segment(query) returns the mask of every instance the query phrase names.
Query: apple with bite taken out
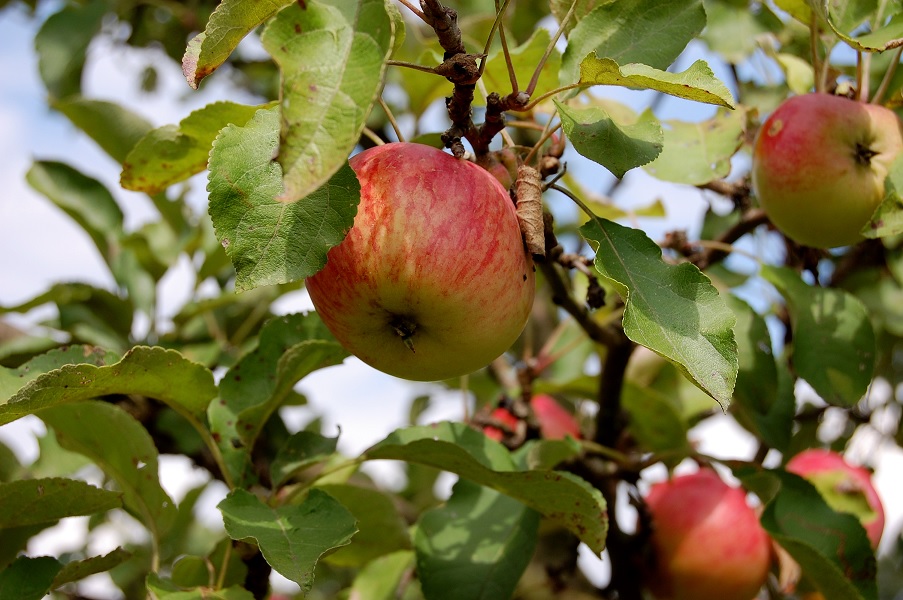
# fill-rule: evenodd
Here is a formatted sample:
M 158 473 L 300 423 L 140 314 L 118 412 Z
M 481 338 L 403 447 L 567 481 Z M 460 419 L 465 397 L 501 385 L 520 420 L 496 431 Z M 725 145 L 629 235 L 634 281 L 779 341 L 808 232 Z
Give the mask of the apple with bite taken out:
M 432 147 L 411 143 L 392 143 L 362 151 L 349 160 L 361 184 L 361 197 L 354 223 L 343 242 L 328 252 L 326 267 L 305 282 L 314 306 L 329 329 L 346 349 L 372 367 L 401 378 L 424 381 L 439 380 L 467 374 L 483 367 L 507 350 L 521 334 L 533 305 L 535 283 L 533 263 L 525 250 L 513 202 L 501 184 L 483 168 Z
M 828 248 L 853 244 L 863 239 L 860 232 L 885 196 L 885 181 L 891 164 L 903 148 L 903 125 L 895 113 L 884 107 L 824 93 L 812 93 L 789 98 L 773 112 L 759 130 L 754 145 L 752 161 L 752 185 L 756 197 L 774 225 L 788 237 L 805 246 Z

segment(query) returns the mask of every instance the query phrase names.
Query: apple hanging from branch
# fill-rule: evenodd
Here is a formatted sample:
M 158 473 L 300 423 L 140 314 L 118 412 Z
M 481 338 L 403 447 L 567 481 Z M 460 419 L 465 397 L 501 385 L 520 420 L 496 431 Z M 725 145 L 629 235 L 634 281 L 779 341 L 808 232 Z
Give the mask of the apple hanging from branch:
M 770 538 L 762 527 L 755 512 L 747 503 L 744 490 L 725 484 L 713 470 L 703 469 L 695 473 L 681 476 L 653 485 L 645 500 L 651 518 L 653 561 L 647 580 L 653 595 L 660 600 L 752 600 L 766 581 L 772 558 Z
M 903 148 L 903 126 L 895 113 L 884 107 L 824 93 L 811 93 L 790 98 L 780 105 L 763 124 L 755 140 L 752 161 L 752 185 L 759 202 L 775 226 L 791 239 L 805 246 L 828 248 L 853 244 L 863 239 L 860 232 L 885 196 L 885 180 L 891 164 Z
M 514 204 L 503 186 L 483 168 L 428 146 L 411 143 L 392 143 L 366 150 L 349 160 L 361 183 L 361 198 L 354 224 L 343 242 L 329 251 L 325 268 L 305 281 L 315 308 L 340 343 L 364 362 L 393 376 L 420 381 L 440 380 L 473 372 L 501 355 L 516 341 L 527 321 L 534 300 L 535 282 L 532 260 L 524 248 Z

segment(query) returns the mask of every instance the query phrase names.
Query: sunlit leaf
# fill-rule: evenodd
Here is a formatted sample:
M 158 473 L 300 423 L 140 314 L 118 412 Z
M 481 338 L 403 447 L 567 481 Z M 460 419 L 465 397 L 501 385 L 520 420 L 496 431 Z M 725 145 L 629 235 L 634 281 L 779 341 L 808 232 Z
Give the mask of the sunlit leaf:
M 562 85 L 568 85 L 576 82 L 580 73 L 580 64 L 588 54 L 592 53 L 620 64 L 641 63 L 654 70 L 663 70 L 668 68 L 690 41 L 702 31 L 707 21 L 702 0 L 622 0 L 617 2 L 600 3 L 574 27 L 569 36 L 567 48 L 563 54 L 560 79 Z
M 731 159 L 742 144 L 746 120 L 745 112 L 741 110 L 729 111 L 721 109 L 715 117 L 701 122 L 666 121 L 662 123 L 664 137 L 663 150 L 655 160 L 643 167 L 646 171 L 657 178 L 667 181 L 692 185 L 700 185 L 729 176 L 732 167 Z
M 254 595 L 242 586 L 236 585 L 219 589 L 212 589 L 207 585 L 187 589 L 179 586 L 170 581 L 163 579 L 154 573 L 149 573 L 146 580 L 146 588 L 156 600 L 254 600 Z
M 354 173 L 347 163 L 321 188 L 299 202 L 285 203 L 275 199 L 282 192 L 282 176 L 279 163 L 272 160 L 279 144 L 279 116 L 276 110 L 260 110 L 245 127 L 227 126 L 219 135 L 211 152 L 208 190 L 210 198 L 210 212 L 218 239 L 225 249 L 237 272 L 236 290 L 245 291 L 258 286 L 299 280 L 317 273 L 325 264 L 327 251 L 342 241 L 352 225 L 359 200 L 360 186 Z
M 229 124 L 242 128 L 261 107 L 243 105 L 231 102 L 215 102 L 191 113 L 177 125 L 168 125 L 152 130 L 139 140 L 124 160 L 120 182 L 123 188 L 154 194 L 161 192 L 172 184 L 186 179 L 206 169 L 212 143 L 220 131 Z
M 646 111 L 636 122 L 620 123 L 601 107 L 583 108 L 572 108 L 555 101 L 562 123 L 562 128 L 575 149 L 584 156 L 608 168 L 616 177 L 621 178 L 629 169 L 649 163 L 661 153 L 663 138 L 661 126 L 650 110 Z
M 212 373 L 202 366 L 187 360 L 176 351 L 153 347 L 135 346 L 119 362 L 106 366 L 96 366 L 92 364 L 68 364 L 42 375 L 22 388 L 5 403 L 0 405 L 0 425 L 44 409 L 111 394 L 138 394 L 164 402 L 179 413 L 196 422 L 201 421 L 210 401 L 217 394 Z
M 344 12 L 333 6 L 310 0 L 302 7 L 296 3 L 279 12 L 261 36 L 261 41 L 282 71 L 281 126 L 278 162 L 282 166 L 284 187 L 279 194 L 280 200 L 291 203 L 303 199 L 325 185 L 342 166 L 357 143 L 367 117 L 382 88 L 386 64 L 393 47 L 394 23 L 386 9 L 384 0 L 361 0 Z
M 188 83 L 192 88 L 197 89 L 199 82 L 224 63 L 242 39 L 261 24 L 272 17 L 285 6 L 291 3 L 291 0 L 267 0 L 252 2 L 241 0 L 223 0 L 211 15 L 204 31 L 189 41 L 186 52 L 182 60 L 182 69 Z
M 675 265 L 663 262 L 660 248 L 641 231 L 629 228 L 601 219 L 592 219 L 579 230 L 596 251 L 595 265 L 597 270 L 616 287 L 626 304 L 623 319 L 624 331 L 631 340 L 649 348 L 675 364 L 692 382 L 724 406 L 729 405 L 738 371 L 737 347 L 732 330 L 736 319 L 708 278 L 690 263 Z
M 460 480 L 454 487 L 452 495 L 444 505 L 423 513 L 416 527 L 414 537 L 417 559 L 417 571 L 425 596 L 437 600 L 464 598 L 469 600 L 510 598 L 533 554 L 537 539 L 540 519 L 538 513 L 508 496 L 465 480 Z M 468 573 L 463 579 L 461 573 Z
M 734 108 L 734 98 L 723 82 L 716 78 L 708 65 L 702 60 L 698 60 L 684 71 L 676 73 L 656 69 L 647 65 L 632 63 L 621 66 L 615 61 L 592 53 L 586 56 L 579 66 L 580 71 L 579 84 L 587 86 L 594 85 L 614 85 L 638 90 L 649 89 L 677 97 L 699 102 Z
M 4 404 L 20 389 L 26 384 L 44 373 L 57 369 L 68 364 L 85 363 L 102 366 L 114 363 L 121 358 L 117 355 L 106 351 L 100 348 L 89 346 L 73 345 L 55 349 L 34 357 L 16 369 L 8 369 L 0 366 L 0 404 Z
M 364 453 L 366 459 L 392 459 L 425 465 L 448 471 L 512 497 L 573 532 L 595 552 L 600 553 L 604 549 L 607 530 L 607 516 L 604 500 L 599 492 L 581 479 L 569 473 L 545 470 L 515 471 L 513 460 L 503 446 L 463 423 L 442 422 L 427 426 L 399 429 Z
M 351 598 L 358 600 L 398 600 L 398 591 L 403 580 L 414 569 L 414 552 L 409 550 L 405 550 L 392 553 L 374 560 L 359 570 L 351 588 Z
M 0 484 L 0 529 L 16 526 L 25 526 L 56 521 L 65 517 L 89 515 L 121 507 L 121 494 L 98 488 L 79 480 L 58 478 L 30 479 Z
M 329 494 L 313 488 L 301 504 L 275 508 L 268 506 L 250 492 L 240 489 L 232 492 L 218 506 L 223 515 L 226 531 L 232 539 L 241 540 L 253 539 L 260 548 L 265 559 L 278 573 L 300 585 L 303 591 L 309 591 L 313 582 L 315 566 L 325 552 L 348 544 L 357 530 L 354 516 Z
M 885 198 L 878 207 L 868 223 L 862 228 L 862 233 L 865 237 L 872 238 L 886 237 L 903 233 L 903 155 L 899 155 L 892 163 L 889 169 L 885 185 Z

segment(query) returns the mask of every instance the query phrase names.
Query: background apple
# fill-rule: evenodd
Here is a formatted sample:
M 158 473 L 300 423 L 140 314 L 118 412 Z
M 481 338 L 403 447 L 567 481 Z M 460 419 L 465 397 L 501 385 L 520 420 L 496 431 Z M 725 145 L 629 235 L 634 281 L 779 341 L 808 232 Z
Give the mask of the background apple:
M 653 567 L 647 582 L 655 597 L 661 600 L 752 600 L 766 581 L 771 561 L 771 542 L 754 511 L 747 503 L 744 491 L 724 483 L 714 471 L 703 469 L 695 473 L 681 476 L 653 485 L 645 500 L 652 521 Z
M 508 349 L 522 332 L 533 303 L 535 283 L 532 261 L 525 251 L 515 209 L 507 192 L 491 174 L 474 164 L 428 146 L 409 143 L 394 143 L 372 148 L 351 158 L 350 163 L 361 183 L 361 199 L 354 225 L 343 242 L 329 251 L 326 268 L 306 280 L 311 299 L 329 329 L 347 349 L 368 364 L 391 375 L 414 380 L 439 380 L 466 374 L 483 367 Z
M 580 428 L 573 414 L 564 408 L 553 397 L 543 394 L 536 394 L 531 399 L 531 406 L 540 427 L 541 435 L 544 439 L 563 439 L 569 435 L 577 439 L 581 438 Z
M 503 407 L 496 407 L 490 414 L 491 418 L 507 426 L 512 432 L 516 431 L 519 421 L 517 417 L 512 414 L 509 410 Z M 486 425 L 483 429 L 484 434 L 491 439 L 498 441 L 502 441 L 505 437 L 506 432 L 500 428 L 493 425 Z
M 877 548 L 883 533 L 885 522 L 885 514 L 881 500 L 872 483 L 871 474 L 865 468 L 851 465 L 838 453 L 823 449 L 808 449 L 794 456 L 787 462 L 786 470 L 799 475 L 811 482 L 820 492 L 829 506 L 836 511 L 850 513 L 858 517 L 866 531 L 873 547 Z
M 884 185 L 889 166 L 903 147 L 903 132 L 900 121 L 892 111 L 884 107 L 822 93 L 813 93 L 789 98 L 764 122 L 757 136 L 753 150 L 752 185 L 759 202 L 775 226 L 792 239 L 802 245 L 825 248 L 853 244 L 862 239 L 860 232 L 885 196 Z

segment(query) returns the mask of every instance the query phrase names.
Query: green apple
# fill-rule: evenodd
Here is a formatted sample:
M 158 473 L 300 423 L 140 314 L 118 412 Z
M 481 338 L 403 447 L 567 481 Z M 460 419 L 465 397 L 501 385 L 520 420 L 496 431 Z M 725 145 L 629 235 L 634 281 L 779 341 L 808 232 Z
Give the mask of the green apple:
M 805 246 L 828 248 L 853 244 L 862 239 L 860 232 L 885 196 L 885 181 L 890 165 L 903 148 L 903 126 L 895 113 L 884 107 L 822 93 L 811 93 L 790 98 L 780 105 L 763 124 L 755 140 L 752 161 L 752 185 L 759 202 L 775 226 L 791 239 Z
M 645 500 L 651 520 L 651 534 L 653 563 L 647 577 L 649 589 L 658 600 L 753 600 L 766 581 L 772 558 L 770 538 L 762 527 L 754 510 L 747 503 L 743 489 L 727 485 L 713 470 L 703 469 L 695 473 L 681 476 L 653 485 Z
M 439 380 L 467 374 L 483 367 L 506 351 L 522 332 L 532 307 L 535 290 L 534 266 L 524 247 L 513 200 L 499 182 L 483 168 L 429 146 L 410 143 L 392 143 L 366 150 L 349 160 L 361 184 L 361 198 L 354 224 L 342 243 L 328 251 L 326 267 L 305 282 L 316 310 L 338 341 L 361 360 L 379 370 L 401 378 L 424 381 Z

